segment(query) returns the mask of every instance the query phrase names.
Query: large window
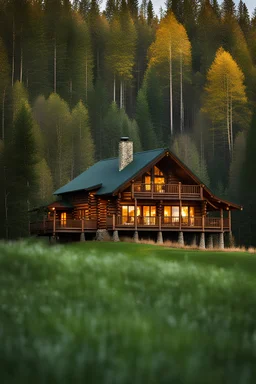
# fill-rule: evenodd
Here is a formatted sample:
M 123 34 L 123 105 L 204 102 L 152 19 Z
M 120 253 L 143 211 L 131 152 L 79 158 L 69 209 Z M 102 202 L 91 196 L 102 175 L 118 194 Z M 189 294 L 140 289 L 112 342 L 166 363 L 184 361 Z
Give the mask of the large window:
M 175 225 L 175 223 L 179 223 L 179 217 L 180 207 L 178 206 L 164 206 L 164 223 L 167 224 L 171 224 Z M 181 216 L 182 224 L 187 225 L 194 225 L 194 207 L 185 206 L 181 206 Z
M 156 223 L 156 206 L 144 206 L 142 207 L 143 215 L 143 224 L 146 225 L 155 225 Z
M 122 206 L 122 224 L 132 224 L 134 223 L 135 211 L 135 206 L 133 206 L 129 205 L 131 206 Z M 141 214 L 141 208 L 139 207 L 137 207 L 137 216 L 140 216 Z
M 153 182 L 154 186 L 154 192 L 164 192 L 164 190 L 163 186 L 165 183 L 164 175 L 163 174 L 158 167 L 154 166 L 153 171 L 153 177 L 151 173 L 151 172 L 146 175 L 145 174 L 144 181 L 145 187 L 145 191 L 151 191 L 152 185 Z

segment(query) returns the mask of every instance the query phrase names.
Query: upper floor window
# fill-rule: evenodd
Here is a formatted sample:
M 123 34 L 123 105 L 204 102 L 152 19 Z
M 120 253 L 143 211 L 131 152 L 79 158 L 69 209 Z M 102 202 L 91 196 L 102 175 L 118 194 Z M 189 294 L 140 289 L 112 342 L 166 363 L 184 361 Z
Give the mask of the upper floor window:
M 163 173 L 164 172 L 161 172 L 159 168 L 155 166 L 154 167 L 154 176 L 164 176 Z

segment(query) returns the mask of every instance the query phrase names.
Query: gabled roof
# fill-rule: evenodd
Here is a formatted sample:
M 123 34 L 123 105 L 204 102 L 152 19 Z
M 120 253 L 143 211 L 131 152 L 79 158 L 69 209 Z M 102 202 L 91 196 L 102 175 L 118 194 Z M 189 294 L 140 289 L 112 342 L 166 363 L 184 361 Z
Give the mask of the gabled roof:
M 86 190 L 98 189 L 97 195 L 111 194 L 124 184 L 136 176 L 141 170 L 161 156 L 165 154 L 168 150 L 163 148 L 135 153 L 133 157 L 133 161 L 121 171 L 119 171 L 119 157 L 99 161 L 67 184 L 53 193 L 56 195 L 60 195 L 66 193 L 77 191 Z

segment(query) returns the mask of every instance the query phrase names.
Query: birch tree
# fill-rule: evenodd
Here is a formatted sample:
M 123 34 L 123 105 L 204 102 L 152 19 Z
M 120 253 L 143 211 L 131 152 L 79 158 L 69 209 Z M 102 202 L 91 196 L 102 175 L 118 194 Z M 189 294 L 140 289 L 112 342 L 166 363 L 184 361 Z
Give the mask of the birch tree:
M 189 64 L 191 60 L 191 46 L 184 28 L 176 19 L 173 13 L 169 13 L 160 23 L 159 28 L 156 33 L 156 41 L 150 46 L 149 53 L 150 58 L 149 67 L 156 66 L 159 71 L 159 75 L 163 76 L 164 72 L 168 74 L 169 84 L 169 94 L 170 112 L 169 116 L 170 126 L 170 133 L 172 137 L 174 132 L 173 115 L 173 90 L 174 84 L 173 79 L 176 66 L 179 68 L 176 73 L 179 73 L 180 95 L 180 127 L 183 127 L 184 123 L 183 106 L 183 91 L 184 71 L 185 65 Z
M 207 74 L 207 81 L 205 89 L 205 93 L 206 93 L 202 110 L 209 118 L 215 128 L 213 129 L 220 129 L 222 133 L 222 137 L 227 143 L 230 156 L 232 156 L 232 153 L 234 144 L 234 123 L 241 123 L 241 120 L 245 121 L 249 114 L 247 108 L 247 100 L 244 83 L 244 76 L 241 70 L 230 54 L 221 48 L 217 51 L 215 59 L 210 68 Z

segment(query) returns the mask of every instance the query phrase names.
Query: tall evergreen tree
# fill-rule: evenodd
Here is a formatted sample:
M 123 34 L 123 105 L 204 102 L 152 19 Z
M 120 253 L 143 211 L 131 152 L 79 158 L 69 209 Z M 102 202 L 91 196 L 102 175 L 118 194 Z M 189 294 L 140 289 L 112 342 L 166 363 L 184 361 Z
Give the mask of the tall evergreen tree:
M 256 146 L 256 111 L 254 108 L 254 111 L 246 143 L 245 159 L 244 163 L 242 167 L 241 180 L 240 187 L 241 185 L 241 200 L 244 207 L 243 217 L 241 225 L 242 236 L 242 240 L 246 245 L 251 246 L 256 246 L 256 240 L 255 236 L 256 230 L 256 203 L 255 196 L 256 180 L 255 176 Z
M 157 139 L 155 134 L 153 125 L 151 119 L 149 109 L 146 98 L 145 91 L 141 89 L 138 94 L 137 98 L 136 115 L 136 121 L 138 125 L 139 129 L 140 141 L 142 146 L 144 150 L 152 149 L 156 147 L 157 147 Z
M 37 183 L 35 170 L 36 158 L 36 154 L 35 141 L 33 135 L 33 122 L 31 112 L 26 104 L 23 104 L 16 115 L 14 123 L 14 131 L 13 140 L 8 142 L 5 148 L 5 161 L 7 172 L 5 180 L 7 193 L 6 208 L 8 213 L 5 224 L 6 225 L 8 237 L 22 237 L 28 235 L 28 211 L 34 204 L 37 188 Z M 19 197 L 17 200 L 17 194 Z
M 197 149 L 195 144 L 189 135 L 183 134 L 176 137 L 173 143 L 171 148 L 173 152 L 177 157 L 183 161 L 185 165 L 195 173 L 201 181 L 207 185 L 209 185 L 209 178 L 206 163 L 204 158 L 200 157 Z
M 94 163 L 94 145 L 92 139 L 89 123 L 89 118 L 87 110 L 81 101 L 75 106 L 75 107 L 72 111 L 71 120 L 72 118 L 72 149 L 71 162 L 72 160 L 71 169 L 71 179 L 72 179 L 80 174 L 90 166 Z

